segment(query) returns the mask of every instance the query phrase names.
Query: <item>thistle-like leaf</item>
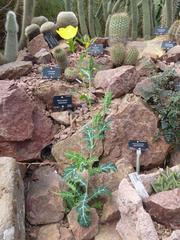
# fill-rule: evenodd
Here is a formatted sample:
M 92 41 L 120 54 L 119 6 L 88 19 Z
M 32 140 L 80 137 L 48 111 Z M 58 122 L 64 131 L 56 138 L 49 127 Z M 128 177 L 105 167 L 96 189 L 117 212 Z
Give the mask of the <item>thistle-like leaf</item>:
M 117 166 L 113 163 L 106 163 L 108 164 L 103 164 L 99 166 L 101 172 L 103 172 L 107 173 L 113 171 L 111 172 L 116 172 L 117 170 Z
M 100 186 L 96 188 L 95 188 L 91 195 L 90 196 L 88 200 L 89 201 L 90 201 L 97 198 L 97 197 L 107 195 L 111 195 L 111 193 L 108 189 L 108 188 L 104 186 Z
M 76 165 L 73 164 L 68 167 L 66 168 L 65 169 L 63 174 L 63 178 L 67 181 L 74 179 L 75 175 L 76 177 L 77 170 Z
M 89 227 L 91 223 L 90 212 L 90 208 L 88 204 L 88 196 L 85 192 L 84 196 L 83 194 L 76 209 L 78 214 L 78 221 L 80 225 L 80 226 L 85 227 Z
M 84 128 L 85 141 L 87 145 L 88 149 L 90 149 L 92 151 L 95 147 L 95 141 L 94 143 L 95 135 L 94 130 L 90 125 L 86 125 Z
M 87 166 L 88 162 L 87 158 L 86 158 L 80 153 L 75 152 L 71 151 L 67 152 L 66 151 L 65 155 L 69 160 L 73 161 L 77 169 L 80 169 L 78 170 L 83 171 L 86 166 Z

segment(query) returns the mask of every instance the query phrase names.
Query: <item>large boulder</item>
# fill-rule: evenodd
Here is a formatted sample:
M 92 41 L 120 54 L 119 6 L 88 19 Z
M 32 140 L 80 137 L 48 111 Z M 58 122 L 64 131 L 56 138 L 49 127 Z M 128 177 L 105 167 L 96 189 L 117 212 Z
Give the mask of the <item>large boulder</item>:
M 94 85 L 96 89 L 102 89 L 105 91 L 111 91 L 113 96 L 113 98 L 117 98 L 131 91 L 136 85 L 139 80 L 139 76 L 140 77 L 134 66 L 123 66 L 113 69 L 106 70 L 100 71 L 96 74 L 94 81 Z
M 173 231 L 173 232 L 169 238 L 165 239 L 166 240 L 179 240 L 180 238 L 180 230 L 175 230 L 177 231 Z
M 0 239 L 7 240 L 25 240 L 25 217 L 24 196 L 24 188 L 23 181 L 21 177 L 20 171 L 16 163 L 15 159 L 6 157 L 0 157 L 0 207 L 1 211 L 0 212 Z
M 0 80 L 9 79 L 16 79 L 26 75 L 31 72 L 32 68 L 32 62 L 28 61 L 15 61 L 17 62 L 13 62 L 5 64 L 1 66 L 0 67 Z
M 140 158 L 141 166 L 148 168 L 162 164 L 167 154 L 169 149 L 169 145 L 165 141 L 162 136 L 159 141 L 155 143 L 153 141 L 155 135 L 158 131 L 158 119 L 156 115 L 149 109 L 144 104 L 141 99 L 132 95 L 126 95 L 122 100 L 120 99 L 114 100 L 112 106 L 112 110 L 108 118 L 111 124 L 110 129 L 106 135 L 104 143 L 104 150 L 103 157 L 101 162 L 107 162 L 111 161 L 115 162 L 123 157 L 127 162 L 131 162 L 135 167 L 136 152 L 128 149 L 128 140 L 143 140 L 147 141 L 149 145 L 149 149 L 144 152 Z
M 122 239 L 119 235 L 116 229 L 116 224 L 112 223 L 114 224 L 100 225 L 100 229 L 98 235 L 96 235 L 95 240 L 122 240 Z
M 27 47 L 30 54 L 34 56 L 37 53 L 42 49 L 50 50 L 49 49 L 48 45 L 44 38 L 43 34 L 40 34 L 38 35 L 29 42 L 28 41 Z
M 0 137 L 0 156 L 6 156 L 13 157 L 20 161 L 40 158 L 40 153 L 43 148 L 50 142 L 53 136 L 53 129 L 52 125 L 51 120 L 47 118 L 43 112 L 35 105 L 27 95 L 24 90 L 15 86 L 13 81 L 0 81 L 0 112 L 1 116 L 0 121 L 1 128 Z
M 159 222 L 174 229 L 180 229 L 180 187 L 176 189 L 157 193 L 151 196 L 144 201 L 145 207 L 146 209 L 152 217 L 154 219 L 158 222 Z

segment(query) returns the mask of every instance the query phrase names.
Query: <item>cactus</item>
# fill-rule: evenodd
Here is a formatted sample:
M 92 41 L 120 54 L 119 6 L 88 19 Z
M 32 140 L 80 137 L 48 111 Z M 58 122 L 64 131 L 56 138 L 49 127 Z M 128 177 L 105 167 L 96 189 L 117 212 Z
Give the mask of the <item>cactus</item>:
M 40 26 L 46 22 L 48 22 L 48 19 L 46 17 L 42 16 L 37 16 L 39 17 L 34 17 L 31 22 L 31 24 L 38 24 L 36 25 Z
M 18 39 L 17 35 L 19 28 L 16 20 L 16 16 L 14 12 L 12 11 L 10 11 L 7 13 L 5 27 L 7 33 L 5 43 L 5 48 L 4 55 L 5 59 L 7 62 L 11 62 L 15 61 L 17 56 L 18 50 Z
M 110 49 L 110 54 L 113 64 L 113 65 L 117 67 L 122 65 L 123 62 L 125 57 L 125 53 L 126 53 L 124 45 L 120 43 L 116 44 L 114 44 Z
M 166 0 L 166 4 L 165 2 L 166 6 L 166 13 L 167 23 L 167 27 L 170 27 L 174 20 L 174 0 Z
M 45 22 L 45 23 L 41 25 L 40 30 L 41 33 L 49 32 L 53 32 L 54 33 L 56 28 L 56 24 L 55 26 L 54 22 L 48 21 L 49 22 Z
M 109 27 L 110 23 L 111 15 L 109 15 L 106 21 L 105 32 L 105 37 L 108 37 L 109 35 Z
M 68 64 L 67 56 L 65 51 L 58 46 L 55 48 L 54 47 L 53 53 L 52 51 L 53 56 L 55 59 L 57 63 L 60 67 L 62 72 L 64 72 L 64 71 L 66 68 Z
M 28 39 L 30 41 L 35 37 L 40 34 L 40 27 L 36 24 L 32 24 L 28 26 L 25 28 L 25 35 Z
M 180 23 L 178 27 L 175 35 L 176 43 L 180 45 Z
M 19 44 L 19 49 L 21 49 L 25 47 L 26 41 L 25 32 L 25 28 L 31 24 L 32 19 L 34 15 L 35 1 L 36 0 L 24 0 L 23 3 L 24 3 L 23 8 L 23 18 L 22 23 L 21 34 Z
M 138 36 L 138 17 L 139 19 L 138 13 L 137 0 L 131 0 L 130 4 L 131 8 L 131 15 L 132 29 L 131 36 L 133 40 L 137 40 L 136 39 Z
M 152 33 L 152 29 L 151 14 L 151 9 L 150 0 L 144 0 L 142 1 L 143 17 L 143 35 L 145 40 L 149 40 L 151 37 Z
M 6 63 L 5 59 L 2 53 L 0 53 L 0 65 L 2 65 Z
M 71 11 L 72 7 L 72 3 L 71 0 L 64 0 L 65 10 L 66 11 Z
M 129 16 L 125 13 L 119 13 L 112 15 L 112 16 L 110 20 L 109 28 L 109 32 L 110 44 L 121 42 L 125 43 L 127 41 L 129 29 Z
M 95 0 L 88 0 L 88 19 L 89 31 L 91 38 L 95 37 L 95 30 L 94 15 L 94 6 L 93 1 Z
M 59 13 L 57 17 L 57 22 L 56 24 L 58 28 L 64 27 L 68 27 L 66 26 L 71 25 L 75 27 L 78 26 L 78 20 L 76 16 L 73 12 L 63 12 L 63 11 Z
M 86 23 L 85 13 L 84 8 L 84 0 L 77 0 L 77 7 L 79 19 L 81 33 L 82 35 L 86 35 L 87 34 L 88 36 L 88 31 Z
M 123 64 L 126 65 L 136 65 L 139 55 L 139 52 L 137 48 L 133 47 L 132 47 L 128 49 L 125 57 L 124 62 Z
M 67 67 L 65 70 L 64 75 L 66 80 L 71 82 L 75 80 L 77 78 L 79 78 L 79 69 L 75 67 Z
M 175 38 L 176 32 L 177 30 L 180 25 L 180 20 L 176 20 L 171 26 L 168 32 L 169 38 L 171 40 L 175 40 L 176 36 Z

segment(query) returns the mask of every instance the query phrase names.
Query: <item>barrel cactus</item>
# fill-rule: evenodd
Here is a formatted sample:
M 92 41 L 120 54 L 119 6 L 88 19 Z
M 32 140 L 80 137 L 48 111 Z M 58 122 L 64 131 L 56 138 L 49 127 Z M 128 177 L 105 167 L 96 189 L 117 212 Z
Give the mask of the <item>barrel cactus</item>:
M 121 43 L 117 43 L 119 44 L 114 44 L 110 49 L 110 54 L 113 64 L 113 65 L 117 67 L 122 65 L 123 62 L 125 57 L 125 53 L 126 53 L 124 45 Z
M 43 23 L 40 28 L 40 32 L 42 33 L 51 32 L 55 33 L 56 26 L 54 22 L 49 21 L 44 23 Z
M 66 27 L 69 25 L 71 25 L 75 27 L 79 26 L 78 25 L 78 20 L 76 16 L 73 12 L 65 12 L 63 11 L 59 13 L 57 17 L 57 24 L 56 22 L 57 27 L 61 28 Z
M 136 65 L 139 55 L 139 52 L 137 48 L 133 47 L 132 47 L 128 49 L 126 53 L 125 60 L 124 58 L 124 63 L 122 64 L 127 65 Z
M 176 20 L 171 26 L 168 33 L 170 41 L 171 40 L 175 40 L 176 37 L 175 37 L 177 30 L 180 25 L 180 20 Z
M 61 48 L 58 46 L 55 48 L 54 47 L 53 53 L 52 51 L 53 56 L 55 59 L 57 63 L 60 67 L 62 72 L 64 72 L 64 71 L 66 68 L 68 64 L 67 56 L 65 51 Z
M 40 26 L 46 22 L 48 22 L 48 19 L 44 16 L 37 16 L 39 17 L 34 17 L 31 22 L 33 24 L 38 24 L 36 25 Z
M 35 37 L 40 34 L 40 27 L 36 24 L 32 24 L 28 26 L 25 28 L 25 35 L 28 39 L 30 41 Z
M 79 78 L 79 69 L 76 67 L 67 67 L 65 70 L 64 75 L 66 80 L 70 82 L 74 81 L 76 78 Z
M 110 20 L 109 29 L 109 34 L 110 44 L 112 44 L 120 42 L 125 43 L 127 41 L 129 30 L 129 26 L 130 20 L 128 15 L 126 14 L 128 13 L 117 13 L 113 15 L 112 16 Z

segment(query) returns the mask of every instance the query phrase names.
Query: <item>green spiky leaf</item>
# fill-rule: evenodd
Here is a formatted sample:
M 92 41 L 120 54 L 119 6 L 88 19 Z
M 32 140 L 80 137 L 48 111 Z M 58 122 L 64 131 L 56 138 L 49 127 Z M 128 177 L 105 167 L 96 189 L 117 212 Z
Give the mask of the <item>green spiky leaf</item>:
M 88 204 L 88 196 L 85 192 L 84 196 L 83 194 L 76 209 L 78 214 L 78 221 L 80 225 L 80 226 L 85 227 L 89 227 L 91 223 L 90 212 L 90 208 Z
M 90 194 L 89 201 L 90 201 L 97 198 L 101 196 L 110 195 L 111 193 L 108 189 L 107 187 L 103 186 L 97 186 L 99 187 L 95 188 L 91 195 Z

